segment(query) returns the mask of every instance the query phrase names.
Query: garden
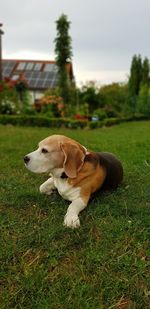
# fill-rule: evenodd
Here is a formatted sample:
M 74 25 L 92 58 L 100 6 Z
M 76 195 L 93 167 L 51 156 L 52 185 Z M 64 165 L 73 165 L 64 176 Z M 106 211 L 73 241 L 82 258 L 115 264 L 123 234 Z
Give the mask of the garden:
M 76 128 L 91 128 L 89 129 L 99 128 L 128 121 L 150 119 L 150 99 L 149 76 L 149 60 L 145 57 L 143 60 L 140 55 L 134 55 L 132 59 L 129 80 L 124 83 L 113 83 L 109 85 L 100 86 L 95 82 L 88 82 L 81 87 L 77 87 L 73 82 L 67 85 L 59 85 L 55 88 L 50 88 L 45 91 L 40 99 L 36 103 L 32 102 L 30 90 L 27 83 L 23 75 L 20 75 L 19 79 L 15 81 L 7 78 L 0 82 L 0 124 L 26 125 L 35 126 Z

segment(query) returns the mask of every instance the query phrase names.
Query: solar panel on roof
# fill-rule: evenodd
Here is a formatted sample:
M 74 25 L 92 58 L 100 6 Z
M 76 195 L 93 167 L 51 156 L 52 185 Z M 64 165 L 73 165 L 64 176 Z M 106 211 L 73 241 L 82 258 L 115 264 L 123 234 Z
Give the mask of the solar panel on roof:
M 48 64 L 45 64 L 43 71 L 52 72 L 56 71 L 57 67 L 55 64 L 51 63 L 46 63 Z
M 36 83 L 36 87 L 39 88 L 41 87 L 41 80 L 37 80 Z
M 51 87 L 57 87 L 58 85 L 58 81 L 59 80 L 55 79 L 52 84 Z
M 56 74 L 53 72 L 48 72 L 48 74 L 47 78 L 49 79 L 53 79 Z
M 7 65 L 7 61 L 2 61 L 2 65 L 5 66 Z
M 50 87 L 51 83 L 51 81 L 49 80 L 44 80 L 43 88 L 44 87 L 45 88 Z
M 14 62 L 8 61 L 8 67 L 10 68 L 14 68 L 14 67 L 16 64 L 16 62 Z
M 27 80 L 27 82 L 29 86 L 29 88 L 37 88 L 42 89 L 42 88 L 44 89 L 52 87 L 56 87 L 58 85 L 58 81 L 57 80 L 49 79 L 44 79 L 46 80 L 40 79 L 29 79 L 31 80 Z
M 47 72 L 40 72 L 40 78 L 44 79 L 47 78 L 49 73 Z
M 52 80 L 51 85 L 51 87 L 54 87 L 55 81 L 56 80 Z
M 58 67 L 55 63 L 54 66 L 53 71 L 57 73 L 58 73 Z
M 32 72 L 25 72 L 24 74 L 25 78 L 30 79 L 32 76 Z
M 12 70 L 8 69 L 4 69 L 2 72 L 3 76 L 8 77 L 10 74 Z
M 8 62 L 3 62 L 2 65 L 3 69 L 7 67 L 8 66 Z
M 6 68 L 13 68 L 16 64 L 16 62 L 6 61 L 7 62 L 3 62 L 3 66 Z
M 24 70 L 26 66 L 26 62 L 19 62 L 18 66 L 17 66 L 16 70 Z
M 40 72 L 36 71 L 38 72 L 32 72 L 32 78 L 39 78 L 40 76 Z
M 2 72 L 3 76 L 7 76 L 6 77 L 11 75 L 12 72 L 16 64 L 16 62 L 12 61 L 14 62 L 9 61 L 5 61 L 4 63 L 3 61 Z
M 35 63 L 33 70 L 36 71 L 40 71 L 42 67 L 42 63 Z
M 3 76 L 12 76 L 12 80 L 16 78 L 14 77 L 18 75 L 18 71 L 22 71 L 26 80 L 28 84 L 29 88 L 36 89 L 44 89 L 52 87 L 56 87 L 58 84 L 58 68 L 56 64 L 54 63 L 49 63 L 39 62 L 33 61 L 35 62 L 29 61 L 15 61 L 10 60 L 6 61 L 3 61 L 3 71 L 2 69 Z M 15 69 L 14 71 L 15 67 L 16 65 L 16 71 Z
M 45 80 L 42 80 L 41 84 L 41 88 L 45 89 L 43 88 L 46 88 L 44 86 Z
M 30 72 L 33 68 L 34 64 L 33 62 L 28 62 L 26 66 L 25 70 L 30 70 Z
M 36 79 L 32 79 L 28 81 L 28 83 L 29 87 L 33 88 L 37 88 L 36 87 L 37 80 Z

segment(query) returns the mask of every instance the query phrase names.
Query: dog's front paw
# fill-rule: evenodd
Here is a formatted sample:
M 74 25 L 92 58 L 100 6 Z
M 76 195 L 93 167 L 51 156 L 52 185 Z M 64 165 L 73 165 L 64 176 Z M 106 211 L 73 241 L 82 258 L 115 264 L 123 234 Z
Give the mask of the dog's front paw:
M 51 189 L 45 188 L 47 187 L 43 184 L 42 184 L 39 189 L 40 191 L 40 193 L 44 194 L 51 195 L 51 194 L 53 190 Z
M 80 221 L 78 215 L 77 215 L 74 213 L 68 212 L 65 216 L 64 221 L 64 225 L 67 227 L 74 228 L 78 228 L 80 225 Z

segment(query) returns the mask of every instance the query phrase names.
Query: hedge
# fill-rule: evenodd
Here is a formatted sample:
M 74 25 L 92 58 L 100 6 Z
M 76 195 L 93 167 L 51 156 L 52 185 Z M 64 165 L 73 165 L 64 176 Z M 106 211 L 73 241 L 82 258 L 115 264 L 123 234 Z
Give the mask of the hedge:
M 88 121 L 86 120 L 74 120 L 63 118 L 50 118 L 42 116 L 36 116 L 18 115 L 0 115 L 0 124 L 4 124 L 3 125 L 7 124 L 23 126 L 29 126 L 48 127 L 54 127 L 59 128 L 63 127 L 70 128 L 82 128 L 87 127 L 88 123 Z
M 101 121 L 76 120 L 74 120 L 67 118 L 50 118 L 43 116 L 39 116 L 19 115 L 0 115 L 0 124 L 6 125 L 7 124 L 23 126 L 29 126 L 46 127 L 50 127 L 61 128 L 66 127 L 64 128 L 79 129 L 77 128 L 82 129 L 87 128 L 94 129 L 103 127 L 107 127 L 118 124 L 122 122 L 135 121 L 146 120 L 150 119 L 150 117 L 142 115 L 136 115 L 132 117 L 116 118 L 107 118 Z

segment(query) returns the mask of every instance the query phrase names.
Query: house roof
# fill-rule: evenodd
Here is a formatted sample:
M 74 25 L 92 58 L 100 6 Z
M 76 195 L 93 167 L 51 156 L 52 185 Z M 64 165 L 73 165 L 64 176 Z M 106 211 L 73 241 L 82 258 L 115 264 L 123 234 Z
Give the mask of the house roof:
M 58 86 L 58 68 L 55 61 L 32 60 L 19 60 L 7 59 L 3 59 L 2 62 L 2 71 L 3 77 L 8 77 L 12 79 L 12 80 L 16 80 L 18 79 L 20 75 L 24 77 L 28 84 L 29 88 L 29 89 L 36 90 L 44 90 L 48 88 L 54 88 Z M 72 63 L 68 63 L 67 66 L 67 70 L 70 80 L 73 80 L 73 72 Z

